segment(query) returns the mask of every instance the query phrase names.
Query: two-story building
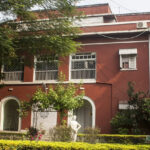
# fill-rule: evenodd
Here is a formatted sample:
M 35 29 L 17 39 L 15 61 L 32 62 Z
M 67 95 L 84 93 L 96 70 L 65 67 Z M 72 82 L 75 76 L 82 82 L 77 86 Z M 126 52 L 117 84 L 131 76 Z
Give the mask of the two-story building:
M 0 82 L 6 86 L 0 89 L 0 130 L 20 131 L 32 125 L 36 121 L 38 128 L 42 127 L 47 130 L 57 124 L 58 118 L 57 112 L 43 112 L 37 114 L 38 116 L 36 120 L 33 111 L 24 119 L 19 118 L 17 110 L 22 100 L 29 100 L 38 87 L 40 87 L 46 90 L 51 84 L 57 84 L 56 79 L 57 81 L 58 74 L 61 70 L 66 76 L 66 82 L 71 81 L 77 83 L 82 81 L 83 85 L 81 88 L 85 90 L 84 105 L 73 112 L 77 115 L 77 120 L 82 126 L 82 130 L 86 127 L 99 127 L 102 133 L 109 133 L 111 128 L 110 126 L 110 122 L 112 118 L 116 113 L 118 109 L 125 109 L 128 98 L 127 94 L 128 82 L 132 81 L 136 83 L 135 89 L 147 92 L 150 88 L 150 35 L 149 31 L 150 23 L 150 13 L 137 13 L 116 15 L 112 13 L 108 4 L 97 4 L 99 5 L 94 5 L 78 7 L 78 10 L 85 12 L 86 17 L 74 23 L 81 28 L 82 32 L 77 40 L 81 42 L 81 47 L 80 51 L 65 58 L 60 66 L 58 66 L 58 61 L 48 62 L 47 63 L 43 62 L 42 58 L 31 58 L 35 65 L 32 67 L 26 66 L 21 59 L 16 63 L 15 61 L 13 66 L 3 66 L 2 71 L 6 78 Z

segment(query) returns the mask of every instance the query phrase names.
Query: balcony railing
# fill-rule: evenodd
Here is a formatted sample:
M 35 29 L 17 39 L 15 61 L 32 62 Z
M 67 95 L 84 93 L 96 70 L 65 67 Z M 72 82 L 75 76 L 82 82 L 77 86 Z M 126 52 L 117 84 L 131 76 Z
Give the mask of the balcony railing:
M 72 70 L 71 75 L 71 79 L 95 79 L 95 72 L 96 72 L 94 68 L 93 70 L 89 69 L 91 70 L 85 69 L 86 70 L 80 69 L 76 70 Z
M 35 74 L 35 80 L 54 80 L 58 79 L 58 70 L 54 71 L 55 70 L 51 71 L 36 71 Z
M 3 80 L 6 81 L 22 81 L 23 79 L 23 71 L 11 71 L 13 72 L 9 71 L 11 72 L 3 72 L 4 78 Z

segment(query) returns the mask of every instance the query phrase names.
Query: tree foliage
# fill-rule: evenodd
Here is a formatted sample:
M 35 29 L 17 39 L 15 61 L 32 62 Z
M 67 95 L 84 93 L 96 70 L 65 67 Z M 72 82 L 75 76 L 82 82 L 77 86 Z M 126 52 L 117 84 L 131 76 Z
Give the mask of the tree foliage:
M 129 97 L 128 106 L 127 110 L 120 110 L 117 114 L 112 120 L 111 122 L 112 128 L 114 133 L 127 134 L 149 134 L 150 132 L 150 99 L 147 93 L 141 92 L 142 91 L 136 92 L 134 90 L 134 84 L 131 82 L 129 82 L 128 87 L 128 95 Z
M 6 19 L 1 20 L 0 27 L 0 65 L 6 64 L 7 62 L 10 63 L 12 59 L 20 55 L 27 53 L 31 55 L 40 55 L 44 52 L 47 56 L 55 55 L 60 56 L 65 56 L 75 52 L 80 45 L 74 41 L 76 34 L 80 32 L 78 28 L 72 26 L 72 24 L 79 14 L 76 10 L 74 3 L 79 0 L 0 0 L 0 13 L 4 15 Z M 35 5 L 42 9 L 38 11 L 30 11 Z M 12 16 L 11 19 L 6 17 L 8 16 Z
M 58 82 L 55 87 L 50 86 L 48 92 L 43 91 L 40 87 L 34 94 L 32 98 L 29 102 L 22 102 L 20 109 L 20 114 L 23 115 L 28 111 L 30 110 L 38 112 L 42 112 L 50 108 L 51 108 L 54 110 L 55 110 L 60 113 L 60 120 L 61 124 L 64 118 L 67 114 L 66 112 L 69 111 L 71 111 L 83 105 L 83 99 L 84 91 L 80 91 L 80 87 L 81 85 L 76 84 L 76 85 L 73 83 L 64 83 L 64 79 L 63 75 L 60 75 L 59 78 Z

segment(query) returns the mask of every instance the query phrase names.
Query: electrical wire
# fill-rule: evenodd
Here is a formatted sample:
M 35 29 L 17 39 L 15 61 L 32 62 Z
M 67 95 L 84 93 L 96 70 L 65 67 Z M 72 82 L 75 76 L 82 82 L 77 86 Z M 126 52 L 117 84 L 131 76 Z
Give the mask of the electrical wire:
M 132 13 L 134 12 L 138 12 L 139 11 L 129 9 L 121 4 L 117 2 L 114 0 L 109 0 L 113 3 L 114 3 L 119 6 L 128 11 Z
M 106 38 L 117 40 L 128 40 L 136 38 L 142 35 L 146 32 L 148 31 L 146 30 L 137 35 L 131 37 L 125 38 L 120 38 L 109 36 L 102 34 L 98 34 L 96 35 L 102 36 Z

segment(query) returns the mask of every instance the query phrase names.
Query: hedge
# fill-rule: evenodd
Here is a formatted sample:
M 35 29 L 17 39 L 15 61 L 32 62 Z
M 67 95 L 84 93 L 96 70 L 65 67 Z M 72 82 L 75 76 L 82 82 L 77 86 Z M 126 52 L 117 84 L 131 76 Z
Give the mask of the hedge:
M 27 141 L 28 137 L 26 131 L 25 133 L 21 132 L 9 131 L 1 131 L 0 134 L 0 139 L 4 139 L 7 140 L 5 139 L 9 140 L 7 139 L 12 140 L 22 140 L 26 139 Z
M 0 140 L 0 150 L 150 150 L 150 145 L 132 145 L 114 144 L 92 144 L 76 142 L 69 142 L 71 143 L 63 142 L 54 142 L 32 141 L 18 141 L 4 140 Z
M 145 135 L 121 135 L 117 134 L 119 135 L 115 134 L 97 134 L 99 135 L 96 135 L 95 134 L 96 138 L 96 142 L 99 143 L 114 143 L 129 144 L 140 144 L 149 143 L 150 141 L 148 141 L 145 139 L 149 136 Z M 87 139 L 86 137 L 90 135 L 84 134 L 79 134 L 78 137 L 78 141 L 83 142 L 89 142 L 85 140 Z M 91 137 L 94 138 L 92 137 L 93 136 L 95 135 L 93 135 L 91 135 Z

